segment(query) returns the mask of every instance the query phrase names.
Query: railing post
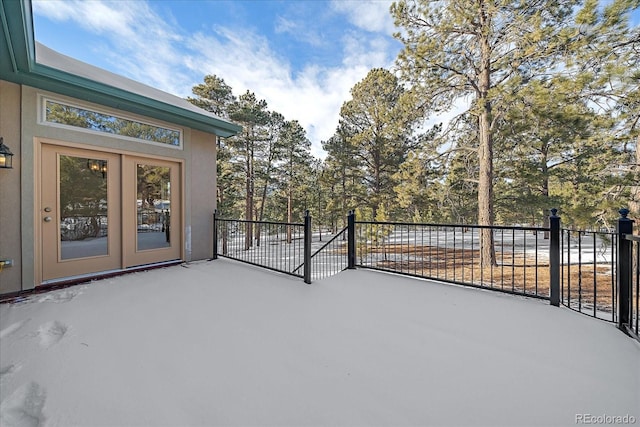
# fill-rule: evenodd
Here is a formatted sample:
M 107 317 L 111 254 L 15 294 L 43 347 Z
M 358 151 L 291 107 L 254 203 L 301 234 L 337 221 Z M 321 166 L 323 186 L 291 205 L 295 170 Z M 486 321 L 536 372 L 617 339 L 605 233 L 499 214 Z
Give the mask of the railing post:
M 356 259 L 355 231 L 355 211 L 350 211 L 348 215 L 347 229 L 348 263 L 348 269 L 355 269 Z
M 312 240 L 311 223 L 311 217 L 309 211 L 310 210 L 306 210 L 304 220 L 304 282 L 310 285 L 311 281 L 311 244 Z
M 631 241 L 624 238 L 623 234 L 633 234 L 633 220 L 626 218 L 630 211 L 625 208 L 618 210 L 621 216 L 618 220 L 617 227 L 618 252 L 617 263 L 618 311 L 618 327 L 624 331 L 626 325 L 630 326 L 630 312 L 632 277 L 632 249 Z
M 213 218 L 213 255 L 212 259 L 214 260 L 218 259 L 218 228 L 217 219 L 217 209 L 214 209 Z
M 169 243 L 170 243 L 170 236 L 171 220 L 171 216 L 169 211 L 166 211 L 165 216 L 165 223 L 166 221 L 165 230 L 165 234 L 166 242 Z
M 560 222 L 561 218 L 557 214 L 558 210 L 554 207 L 549 218 L 550 228 L 550 247 L 549 251 L 550 279 L 550 301 L 551 305 L 556 306 L 560 305 L 560 241 L 560 237 L 561 227 Z

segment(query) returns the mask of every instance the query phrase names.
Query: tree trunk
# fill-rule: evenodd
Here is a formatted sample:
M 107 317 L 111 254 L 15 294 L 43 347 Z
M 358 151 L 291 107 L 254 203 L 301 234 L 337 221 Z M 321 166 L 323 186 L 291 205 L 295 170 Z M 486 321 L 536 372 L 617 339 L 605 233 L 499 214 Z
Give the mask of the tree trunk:
M 378 207 L 381 202 L 381 196 L 380 198 L 381 188 L 381 161 L 379 152 L 376 150 L 374 150 L 373 155 L 374 177 L 373 197 L 371 198 L 372 216 L 372 220 L 376 221 L 378 211 Z
M 342 171 L 341 178 L 341 185 L 342 195 L 341 193 L 342 208 L 340 214 L 342 221 L 342 226 L 343 228 L 347 226 L 347 221 L 345 216 L 347 213 L 347 204 L 346 181 L 346 170 L 343 166 Z
M 548 158 L 548 144 L 545 144 L 545 149 L 542 150 L 543 157 L 542 159 L 541 166 L 543 175 L 542 182 L 542 193 L 544 201 L 549 201 L 549 181 Z M 549 215 L 549 210 L 553 206 L 545 206 L 543 209 L 543 228 L 549 228 L 550 224 Z M 543 238 L 547 241 L 550 237 L 550 232 L 545 230 Z
M 289 177 L 288 187 L 287 192 L 287 223 L 293 223 L 292 194 L 293 167 L 292 153 L 290 154 Z M 287 227 L 287 243 L 292 243 L 292 228 L 289 224 Z
M 227 249 L 228 247 L 228 237 L 227 224 L 225 221 L 225 225 L 222 230 L 222 251 L 223 255 L 227 255 L 228 251 Z M 220 186 L 218 186 L 218 192 L 217 190 L 218 198 L 218 206 L 223 206 L 224 200 L 224 188 Z
M 251 146 L 251 142 L 247 140 L 246 169 L 246 195 L 245 218 L 246 221 L 252 221 L 253 217 L 253 150 Z M 253 228 L 251 223 L 247 222 L 245 226 L 245 250 L 252 248 L 253 232 Z
M 250 193 L 251 191 L 249 163 L 250 164 L 248 157 L 247 156 L 246 187 L 245 213 L 245 220 L 250 222 L 252 213 L 251 212 L 251 197 Z M 248 250 L 251 246 L 251 226 L 249 222 L 245 222 L 245 250 Z
M 258 215 L 256 216 L 259 222 L 263 221 L 264 209 L 266 202 L 267 190 L 270 183 L 272 165 L 274 156 L 274 149 L 273 144 L 270 144 L 269 149 L 268 162 L 266 168 L 265 176 L 264 185 L 262 189 L 260 209 Z M 256 240 L 257 246 L 260 246 L 261 232 L 262 228 L 263 227 L 259 226 L 256 231 Z
M 267 188 L 269 183 L 268 179 L 265 179 L 265 183 L 262 190 L 262 194 L 260 208 L 256 216 L 259 222 L 263 221 L 264 208 L 266 199 Z M 260 246 L 261 233 L 262 227 L 258 226 L 256 233 L 256 242 L 257 246 Z M 268 177 L 270 172 L 270 168 L 268 168 L 266 176 Z
M 488 226 L 493 226 L 493 163 L 491 134 L 488 128 L 488 114 L 484 111 L 480 116 L 480 123 L 479 170 L 478 197 L 478 221 L 479 225 Z M 495 247 L 494 242 L 493 230 L 489 228 L 482 228 L 480 233 L 481 243 L 481 266 L 486 267 L 496 265 Z
M 256 223 L 258 224 L 255 224 L 255 239 L 256 247 L 259 247 L 260 245 L 260 241 L 261 237 L 262 227 L 260 223 Z
M 491 83 L 490 77 L 491 69 L 491 52 L 487 36 L 483 35 L 480 40 L 481 46 L 481 59 L 478 91 L 479 123 L 479 170 L 478 193 L 478 224 L 485 226 L 492 226 L 494 221 L 493 202 L 493 154 L 491 101 L 487 98 Z M 482 267 L 496 265 L 496 260 L 493 230 L 488 228 L 482 228 L 480 232 L 480 243 L 481 247 L 480 262 Z M 484 5 L 482 1 L 479 13 L 482 28 L 490 25 L 484 9 Z

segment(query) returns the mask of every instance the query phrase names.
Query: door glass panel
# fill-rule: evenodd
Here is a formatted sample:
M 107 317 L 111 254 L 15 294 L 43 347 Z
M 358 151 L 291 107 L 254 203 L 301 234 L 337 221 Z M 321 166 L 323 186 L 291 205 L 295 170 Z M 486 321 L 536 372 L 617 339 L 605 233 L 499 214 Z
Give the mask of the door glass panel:
M 108 162 L 104 160 L 61 155 L 59 159 L 60 232 L 61 260 L 108 255 L 108 245 L 107 236 L 108 232 L 107 215 L 108 210 L 107 191 L 107 184 Z
M 170 199 L 171 186 L 170 177 L 170 167 L 137 164 L 137 251 L 170 247 L 170 216 L 171 212 Z

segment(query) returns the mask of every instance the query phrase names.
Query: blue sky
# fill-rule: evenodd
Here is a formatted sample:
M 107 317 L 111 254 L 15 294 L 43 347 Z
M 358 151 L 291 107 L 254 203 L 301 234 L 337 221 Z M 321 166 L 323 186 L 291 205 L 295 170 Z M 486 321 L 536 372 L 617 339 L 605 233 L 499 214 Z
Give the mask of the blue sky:
M 312 154 L 322 157 L 321 141 L 331 138 L 338 123 L 340 106 L 349 98 L 349 90 L 374 67 L 391 68 L 402 45 L 391 36 L 395 30 L 388 8 L 393 0 L 234 0 L 33 0 L 35 36 L 38 41 L 59 52 L 182 97 L 190 96 L 192 86 L 202 82 L 205 74 L 215 74 L 224 79 L 238 96 L 250 89 L 259 98 L 267 101 L 270 110 L 283 114 L 287 120 L 299 120 L 312 143 Z M 632 15 L 632 26 L 640 25 L 640 9 Z
M 237 96 L 249 90 L 268 103 L 270 109 L 281 113 L 289 120 L 297 119 L 304 126 L 313 145 L 312 154 L 322 156 L 320 141 L 331 138 L 338 123 L 339 108 L 349 97 L 349 90 L 374 67 L 391 67 L 402 45 L 391 36 L 395 29 L 388 10 L 392 1 L 375 0 L 337 1 L 307 0 L 272 1 L 261 0 L 225 1 L 69 0 L 60 1 L 33 0 L 35 36 L 38 41 L 57 51 L 83 61 L 183 97 L 189 96 L 194 85 L 202 82 L 205 74 L 215 74 L 227 81 Z

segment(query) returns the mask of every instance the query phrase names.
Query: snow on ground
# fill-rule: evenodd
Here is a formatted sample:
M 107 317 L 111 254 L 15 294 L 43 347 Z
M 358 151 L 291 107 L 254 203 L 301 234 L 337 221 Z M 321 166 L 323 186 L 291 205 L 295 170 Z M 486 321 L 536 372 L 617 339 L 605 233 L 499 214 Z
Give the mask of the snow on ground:
M 34 296 L 21 303 L 0 305 L 0 426 L 108 426 L 317 425 L 575 425 L 578 414 L 634 417 L 640 423 L 640 344 L 617 330 L 613 325 L 541 301 L 364 270 L 348 271 L 307 286 L 299 279 L 225 260 L 216 260 L 128 275 Z

